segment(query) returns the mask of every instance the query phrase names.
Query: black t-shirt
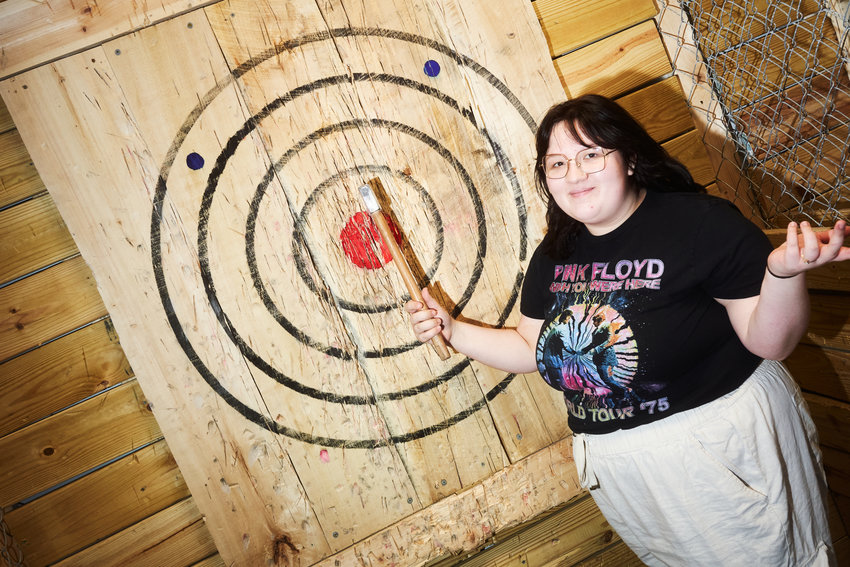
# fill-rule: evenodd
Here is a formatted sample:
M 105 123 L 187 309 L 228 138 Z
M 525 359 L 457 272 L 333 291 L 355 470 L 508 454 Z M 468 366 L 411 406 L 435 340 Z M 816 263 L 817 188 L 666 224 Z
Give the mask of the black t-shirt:
M 531 258 L 522 290 L 521 311 L 527 317 L 545 320 L 537 346 L 537 367 L 549 385 L 564 392 L 573 432 L 602 433 L 638 426 L 707 403 L 735 389 L 750 375 L 761 360 L 746 350 L 734 332 L 725 309 L 713 298 L 736 299 L 758 295 L 771 245 L 763 232 L 724 199 L 703 194 L 648 192 L 640 206 L 621 226 L 606 235 L 594 236 L 582 228 L 573 253 L 568 258 L 552 259 L 538 249 Z

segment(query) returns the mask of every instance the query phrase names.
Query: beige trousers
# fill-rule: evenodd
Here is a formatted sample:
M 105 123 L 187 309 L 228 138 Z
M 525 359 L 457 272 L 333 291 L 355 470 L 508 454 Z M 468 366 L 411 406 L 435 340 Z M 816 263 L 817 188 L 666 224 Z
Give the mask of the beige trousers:
M 588 489 L 606 518 L 622 539 L 647 565 L 732 567 L 835 566 L 826 512 L 827 490 L 815 428 L 797 384 L 780 362 L 765 360 L 740 388 L 716 401 L 647 425 L 603 435 L 576 435 L 572 444 L 582 486 Z

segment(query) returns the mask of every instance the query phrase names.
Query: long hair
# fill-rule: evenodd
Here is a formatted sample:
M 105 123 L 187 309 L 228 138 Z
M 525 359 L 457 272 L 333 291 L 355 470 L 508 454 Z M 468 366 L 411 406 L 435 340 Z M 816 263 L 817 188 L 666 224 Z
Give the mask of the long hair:
M 589 94 L 557 104 L 550 108 L 538 127 L 536 134 L 536 150 L 535 185 L 546 205 L 547 232 L 541 244 L 543 251 L 553 257 L 564 257 L 572 253 L 581 224 L 567 215 L 557 204 L 550 194 L 542 164 L 548 149 L 551 135 L 555 126 L 562 123 L 575 140 L 593 146 L 619 151 L 634 174 L 630 177 L 633 188 L 659 192 L 705 192 L 704 187 L 695 182 L 687 168 L 668 154 L 627 111 L 615 102 L 601 95 Z

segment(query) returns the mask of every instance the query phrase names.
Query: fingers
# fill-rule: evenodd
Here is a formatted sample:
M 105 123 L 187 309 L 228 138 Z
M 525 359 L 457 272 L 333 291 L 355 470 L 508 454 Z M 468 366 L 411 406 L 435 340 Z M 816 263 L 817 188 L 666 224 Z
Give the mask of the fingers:
M 422 294 L 425 304 L 414 300 L 408 301 L 403 308 L 410 314 L 410 321 L 417 339 L 424 343 L 443 331 L 444 323 L 440 316 L 440 306 L 433 298 L 427 288 L 423 288 Z
M 815 263 L 820 255 L 820 247 L 818 238 L 810 225 L 807 221 L 800 222 L 800 228 L 802 235 L 802 246 L 800 252 L 800 259 L 803 264 L 808 264 Z
M 796 223 L 789 223 L 785 243 L 786 250 L 785 259 L 786 268 L 792 271 L 804 271 L 829 262 L 846 259 L 849 250 L 843 246 L 845 238 L 848 233 L 848 227 L 846 221 L 840 219 L 831 230 L 815 232 L 810 223 L 805 220 L 799 224 L 799 235 Z

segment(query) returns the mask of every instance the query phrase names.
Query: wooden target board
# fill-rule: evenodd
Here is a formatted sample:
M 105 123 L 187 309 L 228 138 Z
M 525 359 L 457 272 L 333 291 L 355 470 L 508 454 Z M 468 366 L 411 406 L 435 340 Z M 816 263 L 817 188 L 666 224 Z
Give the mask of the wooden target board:
M 499 327 L 516 322 L 523 269 L 542 234 L 543 210 L 532 184 L 535 121 L 563 94 L 530 3 L 520 0 L 499 3 L 408 1 L 329 2 L 237 0 L 191 12 L 3 81 L 0 90 L 41 174 L 92 270 L 132 365 L 224 559 L 248 566 L 285 556 L 309 565 L 466 488 L 567 434 L 562 400 L 537 377 L 496 372 L 455 353 L 447 362 L 416 341 L 401 306 L 408 297 L 400 275 L 370 232 L 357 187 L 377 176 L 386 188 L 385 209 L 420 277 L 438 286 L 456 314 Z

